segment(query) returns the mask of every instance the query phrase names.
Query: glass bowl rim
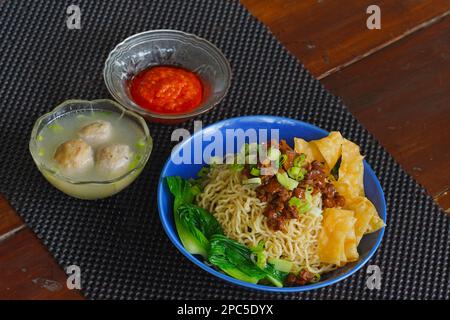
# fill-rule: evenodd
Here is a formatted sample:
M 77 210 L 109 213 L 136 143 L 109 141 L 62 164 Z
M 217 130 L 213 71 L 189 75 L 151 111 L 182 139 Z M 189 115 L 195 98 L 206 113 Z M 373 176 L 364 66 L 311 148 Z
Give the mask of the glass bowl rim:
M 141 170 L 146 164 L 151 154 L 153 147 L 153 140 L 151 136 L 147 125 L 144 119 L 138 114 L 125 108 L 113 100 L 107 99 L 84 100 L 80 99 L 69 99 L 59 104 L 52 110 L 40 116 L 34 123 L 29 143 L 29 150 L 35 163 L 39 170 L 51 175 L 61 181 L 69 183 L 73 185 L 92 185 L 96 184 L 101 185 L 105 185 L 115 183 Z M 85 105 L 90 105 L 92 106 L 100 103 L 107 103 L 111 104 L 116 108 L 129 117 L 133 117 L 138 121 L 147 141 L 144 155 L 136 166 L 130 170 L 116 178 L 105 180 L 93 180 L 77 181 L 52 170 L 41 161 L 36 153 L 36 141 L 39 133 L 38 130 L 43 121 L 50 117 L 68 105 L 72 104 Z M 70 111 L 63 114 L 63 115 L 70 112 Z
M 189 118 L 202 114 L 210 110 L 221 102 L 228 93 L 231 86 L 232 78 L 232 71 L 230 63 L 221 50 L 211 42 L 194 34 L 172 29 L 153 29 L 134 34 L 126 38 L 115 46 L 108 56 L 104 64 L 103 74 L 103 78 L 108 91 L 115 100 L 126 108 L 136 112 L 142 115 L 148 116 L 152 118 L 167 120 L 177 120 Z M 209 104 L 204 104 L 186 113 L 168 114 L 158 113 L 150 111 L 139 106 L 130 97 L 127 102 L 122 100 L 114 91 L 108 78 L 110 73 L 110 66 L 114 56 L 121 52 L 124 48 L 128 51 L 127 45 L 132 44 L 141 37 L 148 34 L 157 34 L 162 33 L 175 34 L 185 38 L 204 43 L 214 51 L 225 66 L 228 77 L 225 89 L 222 94 L 216 102 Z

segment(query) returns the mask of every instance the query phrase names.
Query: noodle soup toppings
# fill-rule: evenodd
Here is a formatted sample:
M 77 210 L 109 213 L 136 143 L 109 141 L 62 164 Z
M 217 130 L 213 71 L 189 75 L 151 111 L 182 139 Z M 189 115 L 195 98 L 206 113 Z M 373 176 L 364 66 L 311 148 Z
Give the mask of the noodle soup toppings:
M 356 144 L 342 137 L 339 132 L 333 132 L 321 140 L 306 141 L 296 137 L 292 148 L 284 139 L 277 143 L 273 141 L 262 144 L 244 145 L 240 153 L 232 156 L 232 164 L 212 164 L 203 168 L 195 179 L 185 180 L 179 177 L 166 177 L 168 185 L 174 197 L 174 218 L 179 237 L 189 253 L 201 255 L 210 263 L 228 275 L 247 282 L 270 284 L 278 287 L 303 285 L 319 281 L 321 275 L 358 259 L 358 244 L 364 235 L 378 230 L 385 225 L 373 205 L 364 195 L 363 180 L 363 159 Z
M 267 223 L 271 229 L 284 231 L 287 219 L 297 219 L 299 214 L 303 214 L 315 208 L 314 212 L 319 213 L 321 208 L 313 204 L 313 197 L 317 194 L 323 207 L 327 208 L 336 207 L 343 207 L 345 204 L 345 198 L 337 192 L 331 180 L 333 177 L 327 173 L 326 165 L 316 159 L 308 163 L 305 153 L 297 153 L 287 144 L 285 140 L 281 140 L 279 147 L 280 152 L 280 156 L 278 172 L 264 176 L 262 183 L 256 190 L 257 196 L 262 202 L 268 203 L 263 215 L 267 218 Z M 260 162 L 248 168 L 243 173 L 249 177 L 255 174 L 254 168 L 260 169 L 264 164 Z

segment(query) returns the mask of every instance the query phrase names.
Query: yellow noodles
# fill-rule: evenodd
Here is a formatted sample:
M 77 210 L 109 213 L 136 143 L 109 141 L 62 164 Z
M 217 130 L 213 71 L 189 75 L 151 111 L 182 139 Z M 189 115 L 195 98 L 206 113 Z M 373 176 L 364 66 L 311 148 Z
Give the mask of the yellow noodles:
M 209 172 L 209 182 L 202 193 L 197 196 L 197 204 L 212 213 L 218 220 L 222 226 L 226 235 L 231 238 L 251 247 L 257 246 L 259 242 L 264 242 L 266 251 L 269 257 L 286 259 L 293 262 L 297 269 L 305 268 L 312 273 L 323 273 L 335 269 L 335 265 L 320 263 L 318 253 L 318 236 L 322 227 L 322 215 L 315 215 L 311 213 L 300 215 L 298 219 L 290 219 L 286 224 L 286 232 L 272 230 L 267 226 L 266 219 L 263 214 L 266 204 L 260 201 L 256 196 L 256 192 L 249 187 L 241 185 L 241 173 L 223 165 L 217 165 Z

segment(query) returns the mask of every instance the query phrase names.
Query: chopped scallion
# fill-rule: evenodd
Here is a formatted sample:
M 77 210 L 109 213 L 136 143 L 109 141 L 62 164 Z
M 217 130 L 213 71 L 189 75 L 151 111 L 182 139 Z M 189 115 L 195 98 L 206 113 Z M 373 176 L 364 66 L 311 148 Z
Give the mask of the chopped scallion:
M 201 190 L 199 186 L 198 185 L 194 185 L 191 187 L 191 191 L 194 197 L 195 195 L 196 197 L 196 195 L 201 193 Z
M 261 178 L 251 178 L 249 179 L 243 180 L 242 183 L 244 185 L 260 185 L 262 182 Z
M 143 138 L 139 139 L 136 143 L 136 148 L 141 149 L 145 148 L 146 145 L 145 138 Z
M 273 147 L 268 150 L 268 152 L 267 157 L 272 161 L 279 161 L 281 154 L 280 150 L 276 148 Z
M 320 281 L 321 277 L 319 273 L 316 273 L 311 281 L 312 283 L 316 283 Z
M 289 200 L 288 204 L 291 206 L 299 207 L 300 206 L 303 204 L 301 199 L 300 199 L 297 197 L 293 197 Z
M 137 166 L 141 160 L 142 159 L 142 155 L 138 154 L 134 154 L 133 158 L 129 165 L 129 170 L 131 170 L 137 167 Z
M 297 167 L 294 166 L 294 167 L 289 168 L 287 172 L 290 177 L 298 181 L 300 181 L 304 179 L 304 175 L 305 175 L 307 171 L 303 168 Z
M 286 172 L 282 172 L 284 173 L 277 173 L 276 176 L 278 182 L 285 188 L 289 190 L 293 190 L 294 189 L 298 186 L 299 182 L 289 178 Z
M 300 168 L 298 167 L 293 167 L 289 168 L 287 172 L 288 172 L 288 174 L 291 178 L 296 179 L 300 173 Z
M 57 123 L 53 123 L 48 126 L 49 129 L 56 133 L 56 132 L 60 132 L 64 130 L 64 128 L 62 126 Z
M 304 214 L 310 210 L 311 208 L 311 206 L 309 202 L 298 198 L 297 197 L 293 197 L 289 200 L 288 204 L 291 206 L 294 206 L 299 214 Z
M 260 176 L 260 169 L 256 167 L 252 167 L 250 171 L 250 174 L 254 176 Z
M 98 115 L 101 115 L 105 117 L 108 117 L 112 115 L 113 113 L 112 111 L 104 110 L 97 110 L 94 112 Z
M 244 169 L 244 165 L 242 164 L 232 164 L 230 165 L 232 170 L 238 171 L 242 171 Z
M 209 172 L 209 168 L 205 166 L 206 167 L 202 167 L 197 174 L 198 177 L 202 178 L 206 176 Z
M 293 160 L 293 165 L 296 167 L 302 167 L 306 158 L 306 155 L 303 153 L 302 152 L 299 156 L 295 157 L 294 162 Z
M 280 157 L 279 161 L 279 165 L 281 166 L 286 162 L 287 158 L 288 158 L 286 154 L 282 154 Z

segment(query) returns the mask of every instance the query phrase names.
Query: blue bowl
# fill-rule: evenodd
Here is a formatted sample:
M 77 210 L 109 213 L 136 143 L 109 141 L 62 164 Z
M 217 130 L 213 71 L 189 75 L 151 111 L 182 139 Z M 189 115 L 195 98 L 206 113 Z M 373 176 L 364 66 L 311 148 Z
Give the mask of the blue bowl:
M 158 188 L 158 208 L 161 221 L 167 235 L 180 252 L 196 265 L 217 277 L 234 284 L 254 289 L 276 292 L 298 292 L 311 290 L 334 284 L 348 277 L 364 266 L 376 251 L 381 242 L 384 232 L 384 228 L 363 237 L 358 247 L 360 257 L 358 261 L 346 265 L 334 271 L 323 275 L 321 280 L 317 283 L 303 286 L 279 288 L 275 287 L 249 283 L 231 277 L 218 271 L 204 263 L 203 259 L 186 251 L 178 237 L 173 218 L 173 200 L 164 178 L 170 176 L 180 176 L 186 179 L 196 177 L 197 172 L 206 164 L 203 160 L 201 164 L 175 164 L 169 157 L 161 173 Z M 256 129 L 279 129 L 279 139 L 285 139 L 292 146 L 294 137 L 300 137 L 308 141 L 328 136 L 328 132 L 313 125 L 296 120 L 286 118 L 270 116 L 247 116 L 224 120 L 204 128 L 179 144 L 176 148 L 189 148 L 192 152 L 196 143 L 193 141 L 200 141 L 202 151 L 214 138 L 214 133 L 221 132 L 225 138 L 225 129 L 241 129 L 246 130 L 251 128 Z M 372 201 L 383 220 L 386 221 L 386 204 L 383 192 L 377 177 L 369 165 L 364 160 L 364 185 L 367 198 Z M 236 150 L 240 150 L 239 142 L 232 139 Z M 191 151 L 191 163 L 194 163 L 194 155 Z M 223 144 L 227 143 L 224 138 Z

